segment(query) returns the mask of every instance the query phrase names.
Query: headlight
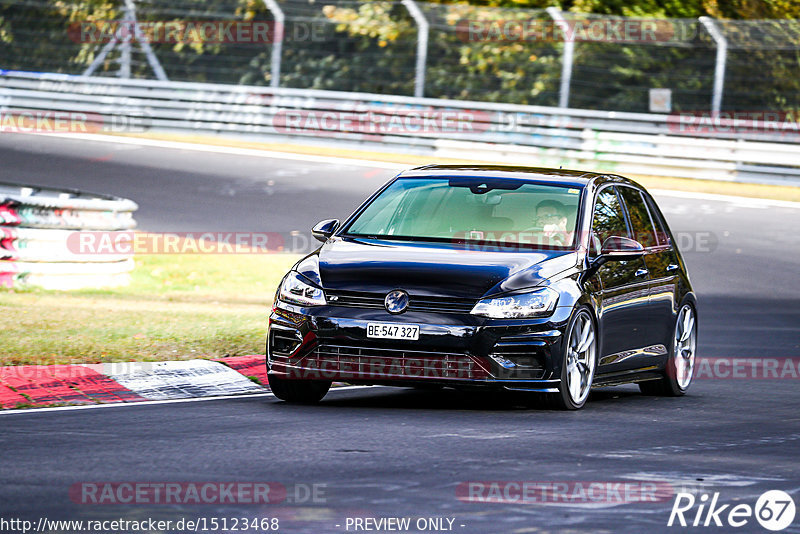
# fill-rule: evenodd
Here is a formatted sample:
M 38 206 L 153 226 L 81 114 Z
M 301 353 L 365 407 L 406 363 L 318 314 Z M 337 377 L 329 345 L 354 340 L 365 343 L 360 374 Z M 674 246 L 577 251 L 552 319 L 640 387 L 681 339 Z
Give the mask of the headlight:
M 533 292 L 502 297 L 485 299 L 478 302 L 470 313 L 480 316 L 498 319 L 509 319 L 545 316 L 552 313 L 558 300 L 558 293 L 548 288 L 544 288 Z
M 280 299 L 287 302 L 304 306 L 317 306 L 326 304 L 323 290 L 309 284 L 306 279 L 296 272 L 290 272 L 281 284 L 279 292 Z

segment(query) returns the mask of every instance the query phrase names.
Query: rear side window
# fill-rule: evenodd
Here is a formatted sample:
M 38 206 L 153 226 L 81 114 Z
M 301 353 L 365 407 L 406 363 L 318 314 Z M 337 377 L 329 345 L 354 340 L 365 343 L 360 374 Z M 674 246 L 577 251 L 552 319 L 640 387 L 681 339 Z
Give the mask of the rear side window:
M 656 238 L 654 226 L 643 198 L 639 191 L 630 187 L 619 187 L 618 190 L 624 200 L 631 223 L 634 234 L 633 238 L 640 243 L 646 248 L 657 246 L 658 242 Z
M 592 225 L 592 231 L 590 247 L 590 253 L 598 256 L 603 242 L 610 236 L 619 236 L 624 237 L 628 236 L 628 231 L 623 212 L 619 199 L 613 187 L 607 187 L 599 192 L 596 200 Z
M 656 235 L 659 246 L 667 246 L 671 245 L 669 234 L 666 224 L 663 219 L 663 217 L 654 199 L 645 193 L 643 195 L 647 203 L 652 220 L 656 227 Z

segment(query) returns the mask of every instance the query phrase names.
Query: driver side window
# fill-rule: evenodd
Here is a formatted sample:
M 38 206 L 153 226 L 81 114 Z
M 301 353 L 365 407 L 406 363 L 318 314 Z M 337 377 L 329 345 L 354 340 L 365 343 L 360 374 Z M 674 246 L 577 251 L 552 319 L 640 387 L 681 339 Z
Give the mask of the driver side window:
M 621 205 L 614 187 L 607 187 L 598 193 L 595 204 L 592 227 L 589 252 L 592 257 L 598 256 L 603 242 L 610 236 L 628 236 L 628 231 Z

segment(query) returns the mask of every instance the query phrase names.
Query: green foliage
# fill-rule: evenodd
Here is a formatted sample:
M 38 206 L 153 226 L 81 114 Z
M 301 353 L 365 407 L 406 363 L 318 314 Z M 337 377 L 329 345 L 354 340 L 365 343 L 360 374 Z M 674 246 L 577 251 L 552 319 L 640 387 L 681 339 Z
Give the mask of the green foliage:
M 624 16 L 637 18 L 674 19 L 677 27 L 690 30 L 684 39 L 672 43 L 644 44 L 576 42 L 570 103 L 573 107 L 647 112 L 648 89 L 656 87 L 672 88 L 675 110 L 708 109 L 714 74 L 715 45 L 704 30 L 698 29 L 696 18 L 704 15 L 731 20 L 800 18 L 800 2 L 793 0 L 489 0 L 473 5 L 440 0 L 420 5 L 431 24 L 426 73 L 425 96 L 540 105 L 557 105 L 561 75 L 563 44 L 547 39 L 470 38 L 468 23 L 490 27 L 510 22 L 551 21 L 544 8 L 554 5 L 572 17 Z M 372 0 L 358 4 L 336 0 L 279 0 L 287 16 L 286 39 L 283 45 L 280 86 L 407 95 L 414 90 L 417 27 L 406 8 L 397 1 Z M 104 43 L 76 42 L 66 30 L 71 23 L 117 20 L 121 15 L 121 0 L 0 0 L 0 68 L 80 74 L 92 61 Z M 775 21 L 772 31 L 764 20 L 730 46 L 723 105 L 729 109 L 797 109 L 800 97 L 800 35 L 794 36 L 795 47 L 772 43 L 773 37 L 790 41 L 798 27 Z M 153 43 L 154 50 L 171 80 L 258 85 L 271 85 L 271 43 Z M 262 0 L 151 0 L 137 3 L 139 20 L 144 22 L 212 20 L 272 21 L 271 15 Z M 132 64 L 134 77 L 153 77 L 149 65 L 139 55 Z M 98 72 L 102 75 L 116 75 L 118 55 L 111 54 Z

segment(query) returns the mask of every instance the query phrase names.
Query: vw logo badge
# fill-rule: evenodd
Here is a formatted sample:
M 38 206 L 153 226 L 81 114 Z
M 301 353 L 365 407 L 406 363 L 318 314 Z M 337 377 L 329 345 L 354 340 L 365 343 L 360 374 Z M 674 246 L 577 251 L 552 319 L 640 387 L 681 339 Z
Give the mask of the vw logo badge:
M 399 290 L 394 290 L 387 294 L 384 302 L 386 310 L 390 313 L 397 314 L 404 312 L 407 308 L 409 303 L 409 296 L 405 291 Z

